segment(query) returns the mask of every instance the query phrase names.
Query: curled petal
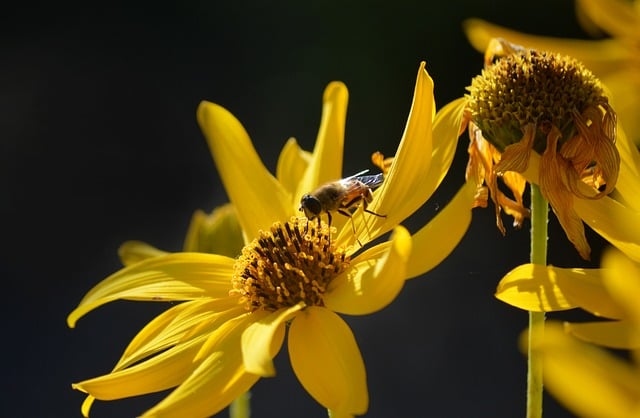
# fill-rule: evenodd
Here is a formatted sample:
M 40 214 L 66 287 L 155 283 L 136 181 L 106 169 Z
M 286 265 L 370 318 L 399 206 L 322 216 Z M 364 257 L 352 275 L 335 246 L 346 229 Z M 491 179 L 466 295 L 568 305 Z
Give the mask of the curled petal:
M 370 210 L 386 217 L 364 216 L 356 216 L 356 227 L 359 237 L 366 237 L 365 241 L 370 241 L 388 231 L 420 207 L 429 197 L 429 192 L 424 186 L 424 180 L 427 179 L 432 157 L 432 123 L 434 112 L 433 81 L 425 69 L 425 63 L 422 62 L 418 71 L 412 104 L 404 133 L 397 150 L 394 160 L 382 185 L 375 193 L 373 202 L 369 206 Z M 346 233 L 343 229 L 342 236 Z
M 534 141 L 536 130 L 536 125 L 532 123 L 525 125 L 523 136 L 521 140 L 515 143 L 509 145 L 504 149 L 499 162 L 494 169 L 498 174 L 502 174 L 508 171 L 523 172 L 526 170 Z
M 471 209 L 474 201 L 475 185 L 473 181 L 468 181 L 447 205 L 428 223 L 412 236 L 412 250 L 407 265 L 406 277 L 413 278 L 429 271 L 439 264 L 454 250 L 465 234 L 470 224 L 472 213 Z
M 305 307 L 303 302 L 286 309 L 281 309 L 266 316 L 250 325 L 244 332 L 242 336 L 242 347 L 243 359 L 246 370 L 251 373 L 264 377 L 275 376 L 275 370 L 272 359 L 276 355 L 280 348 L 284 339 L 285 323 L 293 318 L 299 311 Z
M 609 294 L 603 284 L 601 269 L 581 269 L 575 268 L 569 269 L 532 264 L 525 264 L 515 268 L 502 278 L 498 286 L 495 296 L 504 302 L 521 309 L 530 311 L 541 312 L 559 311 L 579 307 L 596 315 L 614 319 L 622 318 L 624 314 Z
M 368 396 L 364 363 L 355 339 L 348 325 L 336 314 L 325 308 L 312 306 L 299 313 L 291 324 L 289 331 L 288 346 L 293 369 L 300 382 L 316 401 L 340 416 L 349 416 L 344 414 L 364 414 L 368 407 Z
M 230 281 L 233 271 L 234 259 L 218 255 L 199 253 L 174 253 L 148 259 L 124 268 L 108 277 L 101 282 L 85 295 L 76 309 L 68 316 L 67 321 L 69 327 L 73 328 L 77 320 L 90 311 L 106 303 L 119 299 L 158 301 L 190 300 L 202 297 L 223 298 L 227 296 L 231 286 Z
M 547 146 L 540 160 L 540 174 L 539 183 L 541 192 L 550 204 L 568 238 L 575 246 L 582 258 L 589 260 L 591 251 L 585 235 L 584 227 L 580 218 L 573 207 L 573 196 L 569 191 L 567 184 L 576 182 L 567 176 L 575 171 L 556 151 L 558 141 L 561 135 L 558 129 L 554 127 L 547 139 Z
M 333 280 L 330 284 L 324 297 L 325 306 L 334 311 L 354 315 L 362 315 L 377 311 L 383 308 L 393 301 L 402 288 L 406 277 L 405 272 L 406 264 L 411 252 L 411 236 L 405 228 L 398 226 L 394 231 L 389 242 L 381 244 L 364 251 L 353 260 L 348 270 Z
M 238 219 L 247 238 L 250 239 L 257 235 L 259 230 L 267 230 L 275 220 L 286 220 L 291 215 L 290 208 L 290 196 L 278 181 L 269 172 L 263 164 L 254 148 L 248 135 L 241 123 L 226 109 L 213 103 L 202 101 L 199 106 L 197 112 L 197 120 L 206 138 L 220 176 L 230 200 L 237 212 Z

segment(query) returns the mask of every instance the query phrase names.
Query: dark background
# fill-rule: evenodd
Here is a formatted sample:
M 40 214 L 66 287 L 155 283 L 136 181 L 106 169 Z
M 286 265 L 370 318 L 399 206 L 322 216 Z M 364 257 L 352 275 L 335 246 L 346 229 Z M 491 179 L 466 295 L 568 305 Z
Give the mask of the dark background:
M 369 167 L 371 151 L 393 152 L 406 121 L 419 62 L 424 59 L 434 81 L 438 107 L 459 96 L 482 65 L 482 55 L 470 47 L 460 27 L 463 19 L 474 16 L 529 32 L 557 36 L 586 37 L 576 23 L 573 2 L 549 0 L 535 2 L 454 0 L 439 2 L 414 1 L 324 2 L 216 2 L 146 3 L 117 8 L 84 5 L 6 6 L 0 17 L 0 213 L 3 240 L 0 261 L 3 289 L 4 358 L 0 415 L 7 417 L 79 417 L 83 394 L 71 390 L 70 383 L 108 372 L 136 331 L 167 305 L 116 301 L 89 314 L 71 331 L 64 319 L 91 287 L 121 266 L 115 251 L 124 240 L 140 239 L 167 250 L 178 251 L 194 208 L 212 209 L 227 199 L 194 116 L 197 104 L 204 98 L 227 107 L 242 121 L 271 171 L 284 141 L 292 135 L 308 150 L 313 146 L 319 124 L 323 89 L 330 80 L 343 80 L 351 93 L 346 131 L 345 175 Z M 517 349 L 517 336 L 526 327 L 528 315 L 493 298 L 496 283 L 506 271 L 528 260 L 528 225 L 502 238 L 494 226 L 493 209 L 477 210 L 466 238 L 449 258 L 426 276 L 409 282 L 393 305 L 371 316 L 347 318 L 361 347 L 367 368 L 371 404 L 366 417 L 524 417 L 526 359 Z M 254 417 L 323 417 L 327 413 L 307 395 L 290 370 L 285 348 L 277 358 L 278 377 L 262 380 L 253 388 Z M 413 231 L 444 206 L 463 181 L 466 152 L 464 138 L 444 187 L 406 225 Z M 157 394 L 114 402 L 95 402 L 92 417 L 134 417 L 159 400 Z M 562 266 L 583 265 L 552 218 L 549 263 Z M 546 417 L 572 416 L 550 398 L 545 400 Z M 597 239 L 590 233 L 595 262 L 599 256 Z

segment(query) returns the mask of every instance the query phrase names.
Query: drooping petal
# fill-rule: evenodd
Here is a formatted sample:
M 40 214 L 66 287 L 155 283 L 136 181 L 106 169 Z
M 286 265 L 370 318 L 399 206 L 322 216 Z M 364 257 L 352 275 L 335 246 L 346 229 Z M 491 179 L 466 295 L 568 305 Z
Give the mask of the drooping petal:
M 530 311 L 541 312 L 559 311 L 579 307 L 596 315 L 615 319 L 623 317 L 623 313 L 604 287 L 602 280 L 602 270 L 596 269 L 562 268 L 532 264 L 524 264 L 512 270 L 503 277 L 498 286 L 495 296 L 504 302 L 521 309 Z
M 631 417 L 637 415 L 637 403 L 640 398 L 640 382 L 637 369 L 628 365 L 614 355 L 588 344 L 582 343 L 565 333 L 560 324 L 548 322 L 544 331 L 544 338 L 534 342 L 533 350 L 542 358 L 545 387 L 563 404 L 580 417 Z M 521 347 L 526 347 L 526 341 L 522 342 Z
M 304 175 L 312 159 L 312 154 L 300 148 L 295 138 L 289 138 L 282 150 L 279 156 L 276 169 L 276 177 L 285 189 L 291 194 L 294 204 L 299 203 L 294 201 L 300 197 L 296 195 L 300 180 Z
M 125 241 L 118 249 L 118 254 L 121 261 L 125 266 L 129 266 L 146 259 L 168 254 L 166 251 L 161 250 L 141 241 Z
M 235 208 L 230 204 L 226 204 L 215 208 L 211 214 L 207 214 L 201 210 L 197 210 L 193 215 L 185 240 L 183 248 L 184 252 L 202 252 L 222 255 L 233 258 L 239 255 L 244 244 L 242 229 L 239 223 Z
M 368 395 L 364 363 L 355 339 L 348 325 L 336 314 L 325 308 L 313 306 L 307 308 L 297 315 L 291 324 L 289 331 L 288 346 L 292 367 L 300 382 L 313 398 L 326 408 L 341 414 L 348 413 L 359 415 L 365 413 L 368 407 Z
M 598 345 L 618 349 L 640 349 L 640 335 L 630 321 L 600 321 L 598 322 L 576 323 L 569 323 L 565 324 L 566 331 L 584 341 Z
M 600 235 L 635 261 L 640 262 L 640 222 L 636 222 L 640 217 L 640 213 L 607 196 L 596 200 L 589 200 L 573 197 L 573 207 L 582 220 Z M 539 179 L 539 170 L 540 156 L 532 152 L 529 165 L 524 174 L 529 182 L 538 183 Z
M 240 395 L 245 392 L 258 380 L 259 376 L 246 372 L 242 358 L 241 341 L 241 336 L 245 329 L 254 321 L 254 317 L 249 313 L 233 321 L 228 321 L 217 332 L 220 336 L 214 348 L 201 358 L 201 362 L 179 386 L 158 404 L 144 413 L 141 417 L 168 418 L 179 418 L 183 417 L 198 418 L 206 418 L 218 412 L 227 406 Z
M 246 329 L 242 336 L 242 348 L 244 364 L 247 371 L 254 374 L 264 377 L 275 376 L 275 370 L 272 359 L 276 355 L 280 348 L 284 339 L 285 323 L 293 318 L 299 311 L 305 307 L 303 302 L 286 309 L 281 309 L 255 322 Z
M 198 364 L 193 362 L 195 356 L 206 339 L 206 336 L 202 336 L 187 343 L 176 346 L 157 355 L 143 362 L 121 370 L 73 384 L 73 388 L 90 394 L 100 400 L 112 400 L 119 399 L 156 392 L 174 387 L 182 383 L 193 371 Z
M 438 265 L 449 255 L 462 239 L 471 223 L 472 210 L 476 187 L 472 180 L 466 182 L 450 202 L 428 223 L 412 236 L 412 250 L 406 268 L 406 276 L 411 279 L 429 271 Z
M 78 306 L 67 318 L 68 326 L 73 328 L 77 320 L 88 312 L 106 303 L 119 299 L 158 301 L 190 300 L 202 297 L 219 298 L 226 297 L 231 287 L 231 278 L 233 271 L 234 260 L 230 258 L 213 254 L 195 253 L 174 253 L 147 259 L 122 269 L 106 278 L 87 293 Z
M 276 178 L 272 176 L 263 164 L 252 144 L 249 136 L 239 121 L 228 111 L 222 107 L 213 103 L 202 101 L 199 106 L 197 112 L 197 119 L 209 145 L 213 157 L 226 191 L 237 212 L 239 221 L 245 234 L 245 239 L 251 239 L 256 236 L 259 230 L 267 230 L 275 220 L 285 221 L 290 215 L 290 199 L 289 195 Z
M 310 163 L 304 175 L 299 182 L 296 195 L 298 200 L 304 194 L 313 190 L 318 186 L 324 183 L 342 178 L 342 164 L 345 126 L 348 98 L 348 90 L 342 82 L 331 82 L 324 91 L 322 117 L 316 142 Z
M 324 296 L 325 306 L 334 311 L 354 315 L 362 315 L 374 312 L 383 308 L 393 301 L 400 291 L 404 283 L 406 264 L 411 252 L 412 243 L 410 234 L 404 227 L 398 226 L 394 231 L 389 242 L 381 244 L 366 250 L 355 258 L 348 269 L 344 273 L 332 280 Z

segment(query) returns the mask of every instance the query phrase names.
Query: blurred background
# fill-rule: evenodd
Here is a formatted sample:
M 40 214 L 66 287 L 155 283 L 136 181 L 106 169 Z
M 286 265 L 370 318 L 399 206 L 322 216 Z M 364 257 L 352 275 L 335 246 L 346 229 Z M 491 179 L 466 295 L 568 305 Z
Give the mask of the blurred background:
M 323 89 L 332 79 L 346 82 L 350 95 L 346 131 L 345 176 L 369 167 L 373 150 L 392 155 L 406 123 L 419 62 L 424 60 L 433 79 L 438 107 L 464 94 L 470 79 L 482 69 L 482 55 L 471 48 L 460 27 L 465 18 L 478 17 L 519 30 L 552 36 L 587 38 L 576 22 L 573 1 L 541 0 L 528 4 L 508 0 L 399 1 L 395 2 L 213 2 L 148 2 L 109 8 L 88 3 L 69 7 L 54 2 L 42 7 L 22 5 L 5 6 L 0 19 L 0 218 L 2 225 L 0 265 L 3 287 L 4 358 L 1 417 L 79 417 L 83 394 L 72 390 L 71 383 L 108 372 L 136 331 L 168 305 L 116 301 L 81 318 L 76 329 L 67 329 L 66 316 L 93 285 L 121 267 L 116 251 L 123 241 L 138 238 L 168 251 L 180 250 L 193 210 L 200 208 L 209 211 L 227 199 L 194 114 L 203 98 L 225 106 L 242 121 L 267 167 L 274 171 L 277 155 L 287 138 L 294 136 L 306 150 L 313 147 L 319 124 Z M 395 303 L 370 317 L 348 317 L 366 363 L 370 396 L 369 417 L 524 417 L 526 360 L 517 347 L 518 335 L 527 327 L 527 314 L 493 298 L 497 281 L 510 269 L 528 260 L 528 226 L 499 235 L 491 209 L 475 209 L 473 223 L 463 242 L 447 260 L 425 276 L 408 282 Z M 277 377 L 259 381 L 252 392 L 253 417 L 326 417 L 326 412 L 303 389 L 291 371 L 285 349 L 276 357 Z M 464 180 L 467 140 L 461 139 L 454 164 L 442 187 L 406 225 L 412 232 L 443 208 Z M 163 394 L 94 404 L 91 417 L 135 417 L 159 400 Z M 584 266 L 551 216 L 549 262 L 559 266 Z M 554 399 L 545 399 L 545 417 L 571 417 Z M 590 233 L 594 264 L 599 260 L 601 243 Z

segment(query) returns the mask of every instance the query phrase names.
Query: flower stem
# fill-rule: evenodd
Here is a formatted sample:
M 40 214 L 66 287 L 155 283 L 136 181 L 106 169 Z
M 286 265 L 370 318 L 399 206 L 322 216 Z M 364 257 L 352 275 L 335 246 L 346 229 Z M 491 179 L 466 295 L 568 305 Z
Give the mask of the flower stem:
M 544 338 L 544 329 L 545 313 L 529 311 L 528 348 L 527 411 L 526 418 L 542 418 L 543 382 L 542 360 L 537 352 L 531 349 Z M 531 183 L 531 248 L 530 261 L 535 264 L 546 265 L 547 261 L 548 203 L 541 193 L 537 185 Z
M 242 394 L 232 402 L 229 408 L 229 414 L 230 418 L 250 418 L 250 399 L 251 395 L 249 391 Z

